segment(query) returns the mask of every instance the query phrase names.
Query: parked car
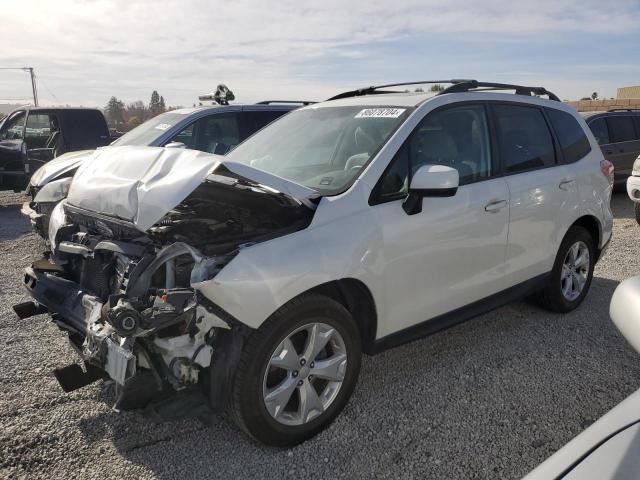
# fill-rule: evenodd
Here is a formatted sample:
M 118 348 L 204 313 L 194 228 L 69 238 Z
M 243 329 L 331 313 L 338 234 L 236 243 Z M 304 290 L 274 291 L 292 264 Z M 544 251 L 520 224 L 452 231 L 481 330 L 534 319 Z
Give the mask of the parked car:
M 116 139 L 111 145 L 116 146 L 134 145 L 165 146 L 169 148 L 186 148 L 224 155 L 232 148 L 258 130 L 277 118 L 300 106 L 311 103 L 300 101 L 266 101 L 253 105 L 221 105 L 174 110 L 156 116 Z M 88 150 L 68 154 L 46 164 L 34 173 L 26 189 L 32 200 L 23 205 L 22 213 L 30 218 L 33 227 L 38 234 L 46 238 L 48 229 L 49 216 L 57 203 L 65 198 L 75 172 L 84 161 L 89 161 L 96 156 L 94 151 Z
M 607 112 L 586 112 L 582 114 L 600 145 L 606 159 L 613 163 L 615 170 L 615 184 L 624 184 L 632 171 L 634 162 L 640 153 L 640 110 L 612 110 Z
M 293 446 L 325 428 L 343 409 L 356 385 L 362 353 L 373 354 L 443 329 L 531 293 L 544 308 L 563 313 L 579 307 L 589 289 L 594 267 L 610 240 L 612 225 L 610 198 L 614 174 L 581 116 L 543 88 L 455 80 L 439 94 L 389 92 L 393 85 L 346 92 L 329 101 L 298 109 L 272 123 L 223 157 L 194 151 L 143 147 L 117 147 L 100 150 L 77 170 L 68 197 L 53 210 L 49 232 L 52 254 L 27 268 L 24 283 L 33 301 L 13 307 L 22 319 L 47 310 L 75 345 L 89 368 L 72 365 L 56 372 L 63 388 L 71 391 L 106 375 L 119 385 L 119 405 L 137 395 L 138 405 L 160 390 L 204 387 L 214 409 L 227 409 L 240 428 L 264 444 Z M 490 92 L 486 89 L 514 89 L 516 94 Z
M 576 480 L 635 480 L 640 477 L 640 389 L 610 411 L 526 476 L 524 480 L 549 480 L 553 479 Z M 615 290 L 610 305 L 610 316 L 617 327 L 635 350 L 640 352 L 640 275 L 622 282 Z
M 88 108 L 65 108 L 26 107 L 12 111 L 0 126 L 0 189 L 11 189 L 19 191 L 25 188 L 32 173 L 44 164 L 64 153 L 95 148 L 109 144 L 111 140 L 107 124 L 103 115 L 99 110 Z

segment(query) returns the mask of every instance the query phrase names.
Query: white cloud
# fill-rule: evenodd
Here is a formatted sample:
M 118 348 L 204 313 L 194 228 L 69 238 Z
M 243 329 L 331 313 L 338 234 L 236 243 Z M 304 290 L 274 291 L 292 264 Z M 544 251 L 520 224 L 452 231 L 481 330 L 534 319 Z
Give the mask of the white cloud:
M 295 98 L 323 99 L 338 91 L 359 85 L 360 74 L 357 70 L 349 71 L 350 63 L 368 59 L 375 63 L 376 49 L 395 41 L 426 35 L 473 38 L 481 41 L 501 36 L 508 38 L 527 36 L 535 42 L 537 36 L 549 34 L 628 33 L 639 31 L 640 13 L 637 1 L 597 2 L 541 0 L 535 3 L 499 0 L 468 2 L 453 0 L 406 0 L 401 2 L 336 0 L 309 3 L 291 0 L 272 2 L 241 0 L 229 2 L 197 0 L 186 1 L 118 0 L 40 0 L 4 1 L 3 8 L 3 27 L 0 31 L 0 66 L 29 65 L 36 67 L 40 96 L 45 102 L 93 105 L 104 105 L 109 96 L 115 95 L 127 101 L 148 100 L 151 90 L 158 89 L 171 104 L 191 104 L 199 94 L 213 89 L 218 82 L 225 82 L 235 91 L 239 100 L 254 101 L 263 98 Z M 27 77 L 0 71 L 0 97 L 29 96 Z M 325 73 L 337 60 L 347 65 L 340 78 L 354 78 L 350 85 Z M 419 57 L 426 46 L 416 44 L 415 56 Z M 380 61 L 393 61 L 393 56 Z

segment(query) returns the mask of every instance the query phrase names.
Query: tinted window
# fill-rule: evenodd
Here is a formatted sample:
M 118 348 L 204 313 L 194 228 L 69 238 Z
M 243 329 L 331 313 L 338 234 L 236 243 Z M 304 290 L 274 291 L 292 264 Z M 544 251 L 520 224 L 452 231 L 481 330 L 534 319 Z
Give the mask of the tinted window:
M 629 116 L 615 115 L 617 116 L 610 116 L 606 117 L 610 138 L 610 142 L 613 143 L 628 141 L 636 139 L 635 131 L 631 115 Z
M 458 170 L 461 185 L 488 178 L 491 173 L 490 145 L 485 110 L 481 105 L 464 105 L 434 112 L 425 117 L 412 133 L 397 154 L 381 180 L 379 188 L 379 196 L 384 199 L 394 198 L 407 193 L 410 177 L 419 168 L 424 165 L 446 165 Z
M 610 143 L 608 127 L 606 121 L 604 117 L 600 117 L 592 121 L 588 124 L 594 136 L 600 145 L 606 144 Z
M 286 113 L 289 111 L 249 111 L 247 112 L 242 112 L 241 117 L 241 127 L 242 141 L 254 133 Z
M 234 113 L 217 114 L 206 117 L 198 121 L 197 130 L 197 144 L 195 148 L 202 151 L 224 155 L 235 146 L 240 143 L 240 136 L 238 122 L 238 115 Z
M 589 142 L 581 126 L 571 114 L 555 109 L 546 109 L 556 134 L 562 150 L 565 163 L 571 163 L 579 160 L 589 153 L 591 149 Z
M 542 113 L 538 108 L 512 105 L 495 105 L 494 109 L 499 140 L 500 157 L 506 173 L 513 173 L 555 165 L 555 155 L 552 137 Z
M 96 110 L 69 110 L 60 112 L 62 124 L 62 134 L 67 141 L 71 149 L 75 150 L 87 148 L 95 148 L 99 146 L 106 145 L 109 141 L 109 133 L 106 121 L 102 113 Z

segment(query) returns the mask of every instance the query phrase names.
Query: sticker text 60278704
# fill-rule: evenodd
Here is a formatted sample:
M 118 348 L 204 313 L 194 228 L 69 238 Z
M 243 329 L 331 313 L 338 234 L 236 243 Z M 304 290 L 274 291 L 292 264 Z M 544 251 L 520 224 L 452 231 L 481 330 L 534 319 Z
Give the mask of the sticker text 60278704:
M 355 115 L 355 118 L 398 118 L 407 109 L 397 108 L 370 108 L 362 110 Z

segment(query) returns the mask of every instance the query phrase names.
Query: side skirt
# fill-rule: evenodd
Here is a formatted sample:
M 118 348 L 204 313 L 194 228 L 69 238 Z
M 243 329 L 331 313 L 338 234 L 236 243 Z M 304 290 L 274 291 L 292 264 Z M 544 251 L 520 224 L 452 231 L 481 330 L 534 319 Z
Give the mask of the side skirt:
M 424 337 L 459 324 L 479 315 L 486 313 L 513 301 L 521 299 L 533 293 L 544 286 L 549 278 L 550 272 L 536 277 L 480 300 L 465 306 L 388 335 L 375 341 L 372 354 L 380 353 L 386 350 Z

